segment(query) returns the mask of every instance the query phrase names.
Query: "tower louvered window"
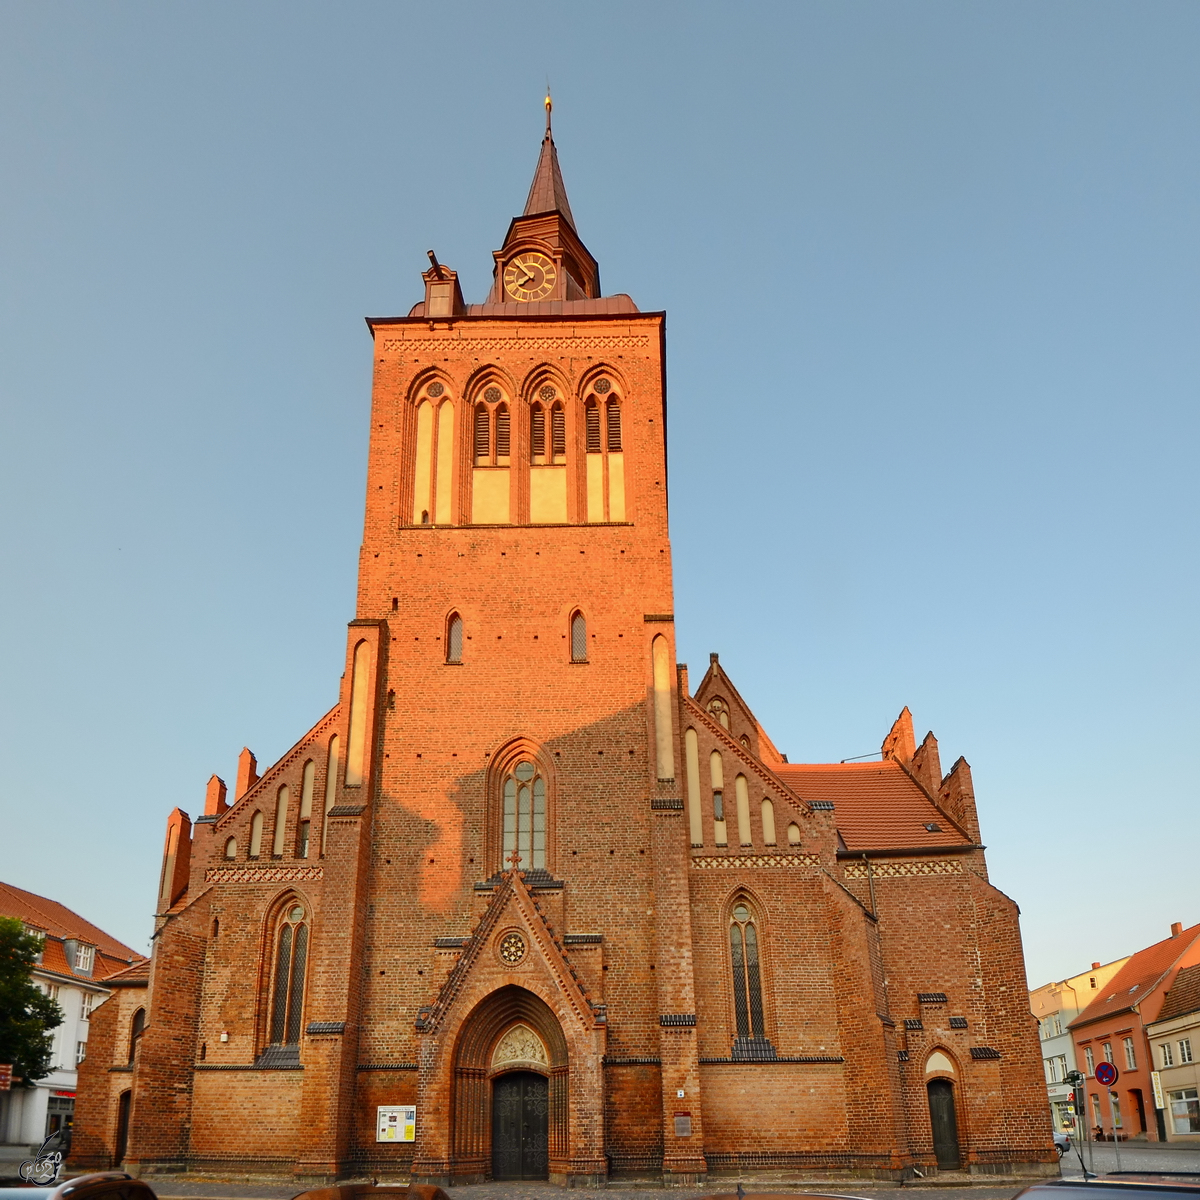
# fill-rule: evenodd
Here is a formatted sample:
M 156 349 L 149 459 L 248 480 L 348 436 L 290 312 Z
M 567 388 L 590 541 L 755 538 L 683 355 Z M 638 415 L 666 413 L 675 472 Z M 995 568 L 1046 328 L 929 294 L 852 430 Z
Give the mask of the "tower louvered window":
M 730 931 L 735 1017 L 737 1038 L 765 1038 L 761 984 L 759 942 L 755 920 L 749 907 L 743 900 L 734 905 L 731 917 Z
M 510 413 L 506 405 L 501 405 L 496 411 L 495 419 L 496 423 L 496 457 L 498 466 L 507 464 L 510 453 Z
M 304 982 L 308 948 L 308 928 L 304 906 L 294 903 L 287 910 L 279 927 L 271 1012 L 270 1041 L 276 1045 L 294 1045 L 299 1043 L 302 1019 Z
M 503 861 L 501 869 L 508 870 L 514 865 L 512 859 L 514 852 L 519 856 L 520 870 L 544 869 L 546 865 L 546 789 L 545 780 L 533 762 L 521 761 L 505 778 L 503 786 Z
M 551 452 L 556 462 L 565 460 L 566 452 L 565 413 L 561 403 L 556 403 L 551 411 Z
M 539 405 L 535 405 L 531 411 L 531 457 L 536 464 L 544 461 L 546 452 L 546 427 L 545 410 Z
M 611 398 L 607 401 L 606 410 L 606 420 L 607 448 L 609 452 L 620 452 L 622 448 L 621 423 L 620 405 L 615 398 Z
M 594 398 L 588 401 L 585 411 L 586 453 L 600 453 L 602 449 L 599 406 Z
M 490 452 L 490 418 L 488 410 L 485 405 L 479 404 L 476 409 L 475 416 L 474 449 L 477 464 L 483 464 L 487 462 Z

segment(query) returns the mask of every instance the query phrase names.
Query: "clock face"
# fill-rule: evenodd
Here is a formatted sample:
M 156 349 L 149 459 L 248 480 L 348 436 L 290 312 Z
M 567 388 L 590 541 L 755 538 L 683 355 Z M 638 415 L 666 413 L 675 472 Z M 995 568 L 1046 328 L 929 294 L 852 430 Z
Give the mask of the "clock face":
M 544 299 L 552 293 L 557 281 L 557 272 L 554 262 L 544 254 L 534 251 L 519 253 L 509 261 L 504 270 L 504 283 L 507 294 L 517 301 L 528 302 Z

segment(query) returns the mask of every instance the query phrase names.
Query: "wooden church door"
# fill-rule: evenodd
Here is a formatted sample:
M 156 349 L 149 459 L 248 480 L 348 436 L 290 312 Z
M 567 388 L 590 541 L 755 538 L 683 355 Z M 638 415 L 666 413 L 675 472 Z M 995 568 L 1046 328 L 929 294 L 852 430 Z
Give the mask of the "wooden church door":
M 548 1179 L 548 1081 L 546 1077 L 532 1072 L 512 1072 L 495 1078 L 493 1085 L 492 1111 L 492 1174 L 494 1179 Z
M 957 1170 L 961 1166 L 953 1090 L 953 1083 L 944 1079 L 933 1079 L 927 1086 L 935 1156 L 939 1170 Z

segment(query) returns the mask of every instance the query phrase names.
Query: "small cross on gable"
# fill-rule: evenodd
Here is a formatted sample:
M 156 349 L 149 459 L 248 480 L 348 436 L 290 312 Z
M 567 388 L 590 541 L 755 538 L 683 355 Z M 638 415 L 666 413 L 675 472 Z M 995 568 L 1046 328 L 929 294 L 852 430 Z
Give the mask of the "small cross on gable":
M 508 860 L 512 865 L 511 869 L 514 871 L 518 870 L 522 857 L 518 851 L 515 848 L 512 853 L 508 856 Z

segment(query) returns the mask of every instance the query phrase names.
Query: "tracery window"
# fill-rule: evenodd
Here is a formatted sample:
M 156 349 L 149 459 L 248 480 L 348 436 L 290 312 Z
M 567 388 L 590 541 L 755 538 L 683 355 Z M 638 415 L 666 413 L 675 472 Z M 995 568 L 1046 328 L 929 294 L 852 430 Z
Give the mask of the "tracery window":
M 620 400 L 610 379 L 600 378 L 593 382 L 584 403 L 584 438 L 587 463 L 587 522 L 621 522 L 626 519 L 625 500 L 625 481 Z
M 416 524 L 449 524 L 453 521 L 451 485 L 454 451 L 454 407 L 442 382 L 434 381 L 428 384 L 418 399 L 416 418 L 416 441 L 412 522 Z
M 526 759 L 518 762 L 505 776 L 502 789 L 503 807 L 502 870 L 510 869 L 513 865 L 511 858 L 514 852 L 520 856 L 519 869 L 546 869 L 546 785 L 544 777 L 534 762 Z
M 276 954 L 270 1017 L 270 1043 L 292 1045 L 299 1043 L 301 1028 L 304 984 L 309 932 L 304 906 L 296 901 L 288 905 L 280 922 L 276 942 Z
M 738 1038 L 765 1038 L 761 982 L 759 937 L 754 915 L 746 900 L 742 899 L 733 906 L 730 922 L 730 937 L 736 1031 Z

